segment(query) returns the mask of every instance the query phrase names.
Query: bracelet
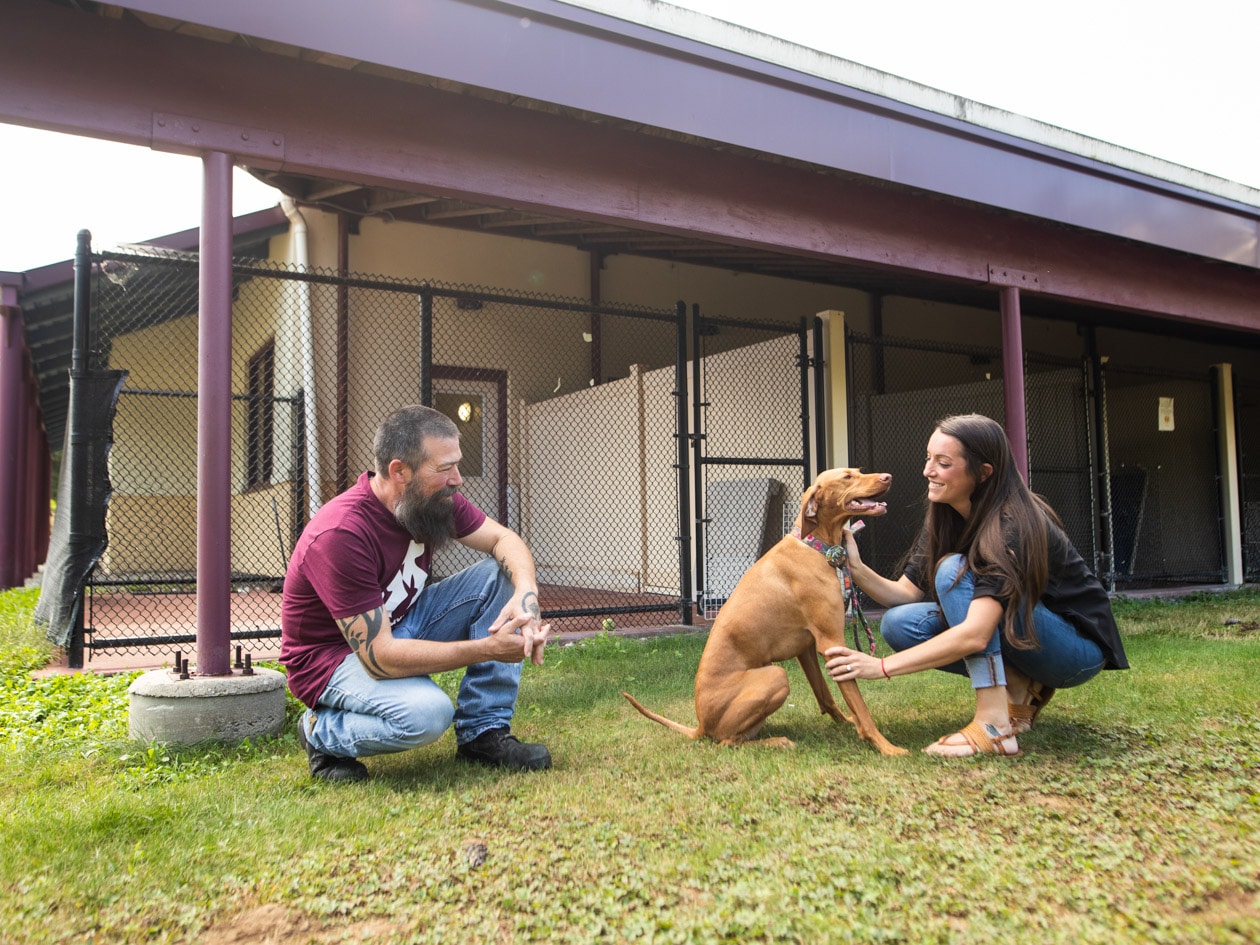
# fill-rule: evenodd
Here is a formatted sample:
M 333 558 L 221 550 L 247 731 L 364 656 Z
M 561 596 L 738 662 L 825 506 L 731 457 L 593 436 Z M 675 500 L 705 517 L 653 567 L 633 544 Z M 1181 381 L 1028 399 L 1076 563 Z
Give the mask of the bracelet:
M 891 679 L 891 678 L 886 669 L 884 663 L 884 658 L 881 658 L 881 671 L 885 679 Z

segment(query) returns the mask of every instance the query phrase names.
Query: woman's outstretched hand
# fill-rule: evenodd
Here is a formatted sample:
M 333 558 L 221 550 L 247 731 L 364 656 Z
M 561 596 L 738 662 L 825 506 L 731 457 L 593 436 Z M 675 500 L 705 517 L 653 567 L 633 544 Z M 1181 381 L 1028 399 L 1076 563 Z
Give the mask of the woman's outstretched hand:
M 837 682 L 853 681 L 859 679 L 881 679 L 886 678 L 882 668 L 883 660 L 843 646 L 828 648 L 823 654 L 827 659 L 825 667 L 833 679 Z

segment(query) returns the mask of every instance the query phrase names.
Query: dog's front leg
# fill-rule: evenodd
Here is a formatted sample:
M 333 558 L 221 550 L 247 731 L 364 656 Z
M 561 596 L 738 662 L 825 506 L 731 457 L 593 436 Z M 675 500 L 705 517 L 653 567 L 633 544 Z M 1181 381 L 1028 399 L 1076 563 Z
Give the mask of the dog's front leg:
M 797 658 L 823 714 L 829 715 L 838 722 L 854 724 L 854 720 L 841 710 L 832 695 L 825 676 L 819 664 L 819 656 L 811 642 L 810 647 Z
M 855 717 L 854 723 L 860 737 L 869 742 L 884 755 L 906 755 L 908 751 L 887 741 L 873 721 L 863 697 L 855 681 L 849 680 L 838 683 L 842 695 Z

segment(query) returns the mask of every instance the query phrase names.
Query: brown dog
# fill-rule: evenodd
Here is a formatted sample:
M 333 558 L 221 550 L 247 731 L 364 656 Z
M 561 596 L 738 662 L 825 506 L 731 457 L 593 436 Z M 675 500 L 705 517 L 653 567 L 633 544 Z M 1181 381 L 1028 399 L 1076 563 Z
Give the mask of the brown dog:
M 622 693 L 641 714 L 693 739 L 708 737 L 730 746 L 755 739 L 766 719 L 783 705 L 789 691 L 787 672 L 776 663 L 797 657 L 824 714 L 855 725 L 860 737 L 872 743 L 883 754 L 905 754 L 906 750 L 890 744 L 878 731 L 855 681 L 837 684 L 855 719 L 850 719 L 836 706 L 817 656 L 828 648 L 844 644 L 846 600 L 835 567 L 816 545 L 843 546 L 842 527 L 857 515 L 882 515 L 887 508 L 880 500 L 890 487 L 891 475 L 843 468 L 823 471 L 803 496 L 795 533 L 784 537 L 745 573 L 714 621 L 695 679 L 695 706 L 699 725 L 692 729 L 650 711 L 628 694 Z M 762 744 L 788 748 L 794 743 L 783 737 L 761 740 Z

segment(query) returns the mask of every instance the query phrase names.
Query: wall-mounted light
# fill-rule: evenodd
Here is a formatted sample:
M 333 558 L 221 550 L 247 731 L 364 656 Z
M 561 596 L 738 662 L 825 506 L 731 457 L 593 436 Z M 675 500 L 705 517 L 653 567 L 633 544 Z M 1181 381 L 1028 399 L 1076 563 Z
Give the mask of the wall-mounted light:
M 473 411 L 472 405 L 469 402 L 465 401 L 460 403 L 457 409 L 457 414 L 459 419 L 464 422 L 467 422 L 471 419 Z

